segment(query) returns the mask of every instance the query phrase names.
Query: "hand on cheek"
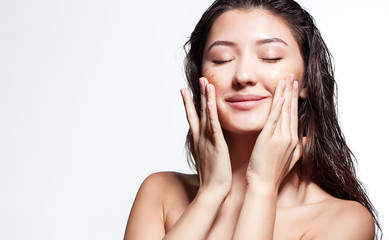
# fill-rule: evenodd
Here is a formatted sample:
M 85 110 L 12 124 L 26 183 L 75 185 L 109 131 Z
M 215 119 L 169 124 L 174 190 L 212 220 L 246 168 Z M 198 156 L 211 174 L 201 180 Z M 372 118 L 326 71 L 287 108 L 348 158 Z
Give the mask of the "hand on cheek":
M 277 79 L 283 79 L 281 80 L 277 80 L 273 82 L 273 97 L 274 95 L 277 87 L 280 82 L 285 81 L 285 79 L 288 79 L 288 77 L 293 75 L 294 77 L 293 76 L 294 81 L 297 81 L 299 86 L 301 86 L 303 80 L 301 76 L 302 74 L 298 71 L 291 71 L 291 73 L 283 76 L 284 77 L 277 77 Z M 307 90 L 308 89 L 299 87 L 298 90 L 298 97 L 304 99 L 307 97 Z M 273 98 L 273 104 L 277 99 L 278 98 Z
M 215 89 L 213 85 L 208 83 L 207 79 L 203 77 L 199 79 L 201 107 L 201 115 L 199 119 L 191 95 L 185 88 L 181 90 L 187 117 L 193 139 L 193 146 L 194 150 L 193 154 L 195 158 L 198 170 L 200 181 L 200 186 L 199 193 L 207 193 L 213 195 L 213 199 L 222 200 L 227 195 L 230 190 L 232 177 L 228 147 L 225 141 L 220 124 L 218 119 L 215 95 Z
M 292 168 L 301 156 L 301 150 L 299 146 L 298 132 L 298 82 L 294 80 L 294 75 L 290 74 L 286 80 L 282 80 L 278 83 L 273 102 L 270 114 L 263 129 L 258 137 L 251 156 L 249 166 L 247 172 L 247 176 L 249 184 L 265 184 L 272 189 L 278 189 L 282 181 Z

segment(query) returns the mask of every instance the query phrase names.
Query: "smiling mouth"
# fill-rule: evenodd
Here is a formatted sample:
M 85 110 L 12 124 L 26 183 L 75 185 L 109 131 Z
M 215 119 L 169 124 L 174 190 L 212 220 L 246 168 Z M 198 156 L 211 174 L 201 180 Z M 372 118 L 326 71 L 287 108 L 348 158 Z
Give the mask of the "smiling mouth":
M 231 106 L 237 109 L 242 110 L 249 110 L 253 108 L 264 101 L 266 98 L 266 97 L 254 95 L 235 95 L 233 96 L 226 99 L 226 100 L 229 104 Z

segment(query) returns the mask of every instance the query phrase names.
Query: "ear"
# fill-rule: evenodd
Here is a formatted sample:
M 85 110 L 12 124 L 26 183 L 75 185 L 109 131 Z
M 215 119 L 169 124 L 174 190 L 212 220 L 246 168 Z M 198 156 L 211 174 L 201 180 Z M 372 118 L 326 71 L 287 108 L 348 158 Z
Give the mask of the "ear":
M 303 88 L 300 90 L 299 97 L 303 99 L 306 99 L 307 97 L 307 88 L 305 88 L 307 87 Z

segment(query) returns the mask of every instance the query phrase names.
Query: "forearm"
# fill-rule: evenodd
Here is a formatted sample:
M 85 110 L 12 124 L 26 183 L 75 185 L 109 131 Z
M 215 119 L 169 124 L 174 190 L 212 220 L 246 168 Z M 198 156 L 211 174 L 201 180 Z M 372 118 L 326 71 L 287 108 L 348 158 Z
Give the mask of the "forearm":
M 276 188 L 262 187 L 259 185 L 249 185 L 246 191 L 245 198 L 238 221 L 233 240 L 247 240 L 251 239 L 272 240 L 273 236 L 276 213 L 277 193 Z
M 206 193 L 198 194 L 186 210 L 181 217 L 173 227 L 167 234 L 163 239 L 167 240 L 174 239 L 181 240 L 179 239 L 192 240 L 201 240 L 205 239 L 209 231 L 224 200 L 224 197 L 215 196 L 213 193 Z

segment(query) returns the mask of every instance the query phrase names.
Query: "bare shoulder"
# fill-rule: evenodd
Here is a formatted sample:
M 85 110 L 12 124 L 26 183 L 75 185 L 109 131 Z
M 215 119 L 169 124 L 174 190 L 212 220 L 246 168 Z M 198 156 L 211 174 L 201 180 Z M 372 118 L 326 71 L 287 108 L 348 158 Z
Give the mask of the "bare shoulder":
M 319 233 L 315 239 L 340 239 L 345 240 L 350 239 L 370 240 L 374 239 L 375 229 L 375 225 L 373 217 L 369 211 L 363 205 L 358 202 L 354 201 L 340 199 L 332 197 L 322 203 L 321 212 L 321 216 L 316 223 L 317 227 Z
M 193 188 L 194 189 L 198 188 L 198 182 L 196 174 L 187 174 L 175 172 L 158 172 L 150 175 L 146 178 L 142 184 L 141 189 L 146 188 L 157 194 L 161 194 L 166 195 L 173 193 L 177 194 L 180 192 L 185 191 L 185 192 L 189 191 Z
M 158 172 L 150 175 L 146 178 L 140 187 L 137 197 L 138 198 L 154 199 L 154 201 L 157 201 L 159 205 L 166 207 L 167 202 L 176 201 L 183 198 L 191 200 L 195 195 L 197 191 L 198 187 L 198 182 L 197 178 L 195 174 L 186 174 L 175 172 Z
M 184 200 L 191 201 L 191 197 L 195 195 L 197 190 L 196 179 L 196 175 L 185 174 L 173 172 L 159 172 L 150 175 L 145 179 L 140 187 L 132 207 L 126 230 L 125 239 L 157 239 L 162 238 L 165 234 L 166 211 L 168 206 L 174 206 L 174 204 Z

